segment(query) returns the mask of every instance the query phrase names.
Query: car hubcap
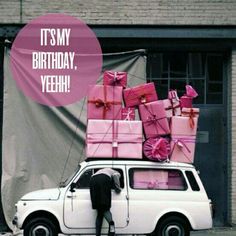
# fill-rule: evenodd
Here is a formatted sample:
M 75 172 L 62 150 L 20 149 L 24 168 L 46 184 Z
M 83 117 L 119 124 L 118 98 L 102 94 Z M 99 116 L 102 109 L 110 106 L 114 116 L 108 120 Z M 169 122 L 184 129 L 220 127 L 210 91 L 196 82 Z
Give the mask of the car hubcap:
M 165 231 L 164 236 L 183 236 L 183 233 L 180 227 L 176 225 L 171 225 L 167 227 Z
M 36 227 L 32 230 L 32 236 L 49 236 L 50 234 L 49 229 L 46 227 L 42 225 L 40 225 Z

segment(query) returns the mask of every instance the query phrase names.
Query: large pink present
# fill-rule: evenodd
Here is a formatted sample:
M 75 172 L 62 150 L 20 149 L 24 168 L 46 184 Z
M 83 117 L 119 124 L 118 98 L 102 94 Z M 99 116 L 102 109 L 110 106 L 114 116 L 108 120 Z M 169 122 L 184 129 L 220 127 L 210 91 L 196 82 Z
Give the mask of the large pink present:
M 88 120 L 87 133 L 86 143 L 87 145 L 87 157 L 98 158 L 96 157 L 111 158 L 133 158 L 142 159 L 142 125 L 141 121 L 134 121 L 112 120 Z
M 129 107 L 124 107 L 126 108 L 122 108 L 121 112 L 122 114 L 121 113 L 122 117 L 122 120 L 135 120 L 135 108 Z
M 93 85 L 95 86 L 90 86 L 89 91 L 88 97 L 87 116 L 88 119 L 109 119 L 113 120 L 114 119 L 119 120 L 121 119 L 122 97 L 122 87 L 109 86 L 97 85 Z
M 154 101 L 156 102 L 152 102 L 145 104 L 139 105 L 139 111 L 141 119 L 143 122 L 144 129 L 146 138 L 156 137 L 161 135 L 165 135 L 170 133 L 169 124 L 166 115 L 163 103 L 162 101 Z
M 177 136 L 173 135 L 172 137 L 171 144 L 171 149 L 170 160 L 173 161 L 178 162 L 193 163 L 194 161 L 195 146 L 196 140 L 195 136 Z
M 140 189 L 168 189 L 168 171 L 160 170 L 135 170 L 133 174 L 133 188 Z
M 190 117 L 177 116 L 173 116 L 171 122 L 171 135 L 182 135 L 187 136 L 185 135 L 191 136 L 191 135 L 195 136 L 197 131 L 198 119 L 197 117 L 193 117 L 191 122 L 189 118 Z
M 104 85 L 119 86 L 123 87 L 124 88 L 126 87 L 127 83 L 127 72 L 117 72 L 109 71 L 105 71 L 104 74 L 103 78 L 104 82 Z
M 170 99 L 164 99 L 163 101 L 162 99 L 166 113 L 166 116 L 169 118 L 173 116 L 179 116 L 181 115 L 180 102 L 178 101 L 174 101 Z
M 143 150 L 144 148 L 144 155 L 149 159 L 155 161 L 166 161 L 170 152 L 170 147 L 169 140 L 165 138 L 159 137 L 161 138 L 151 138 L 147 139 L 144 143 Z
M 124 89 L 124 97 L 125 103 L 127 107 L 134 107 L 139 105 L 142 104 L 158 100 L 158 99 L 154 83 L 149 83 L 145 84 L 142 84 L 135 87 L 129 88 Z

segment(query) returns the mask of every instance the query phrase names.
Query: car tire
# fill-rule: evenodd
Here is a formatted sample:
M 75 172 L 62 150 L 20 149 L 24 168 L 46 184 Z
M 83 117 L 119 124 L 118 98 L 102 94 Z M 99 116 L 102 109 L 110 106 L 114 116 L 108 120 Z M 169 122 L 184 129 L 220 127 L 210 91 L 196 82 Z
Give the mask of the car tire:
M 57 236 L 58 234 L 58 230 L 54 222 L 46 218 L 40 217 L 32 219 L 25 225 L 24 230 L 24 236 Z
M 159 223 L 158 224 L 155 233 L 156 236 L 189 236 L 190 234 L 190 228 L 188 222 L 182 218 L 180 217 L 175 216 L 171 216 L 169 217 L 164 219 Z

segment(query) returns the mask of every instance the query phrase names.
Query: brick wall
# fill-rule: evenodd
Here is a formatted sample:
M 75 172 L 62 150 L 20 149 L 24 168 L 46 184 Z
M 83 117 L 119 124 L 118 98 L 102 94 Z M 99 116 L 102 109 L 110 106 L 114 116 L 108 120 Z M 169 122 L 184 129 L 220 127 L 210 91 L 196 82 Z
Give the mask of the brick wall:
M 230 187 L 231 197 L 230 201 L 231 207 L 231 215 L 232 223 L 236 225 L 236 50 L 235 48 L 232 52 L 232 64 L 231 73 L 232 79 L 231 77 L 232 89 L 232 115 L 232 155 L 231 166 L 232 164 L 231 171 L 231 189 Z
M 20 23 L 22 18 L 23 23 L 27 22 L 31 19 L 47 13 L 54 13 L 58 12 L 67 13 L 71 15 L 79 17 L 89 24 L 130 24 L 175 25 L 199 25 L 236 25 L 236 0 L 128 0 L 86 0 L 30 0 L 1 0 L 0 3 L 0 23 Z M 19 4 L 22 1 L 22 11 Z

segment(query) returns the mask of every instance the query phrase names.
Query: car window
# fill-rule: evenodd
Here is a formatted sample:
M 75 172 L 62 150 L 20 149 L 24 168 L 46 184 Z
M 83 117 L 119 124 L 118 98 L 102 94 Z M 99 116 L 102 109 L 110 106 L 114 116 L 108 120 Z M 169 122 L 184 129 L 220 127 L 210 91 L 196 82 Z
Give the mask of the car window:
M 193 171 L 187 171 L 185 172 L 190 185 L 193 191 L 200 191 L 199 185 L 198 184 L 192 172 Z
M 185 190 L 187 189 L 187 185 L 185 180 L 181 171 L 177 170 L 169 169 L 163 169 L 137 168 L 133 168 L 129 170 L 129 183 L 131 188 L 136 189 L 140 189 L 161 190 Z
M 85 171 L 80 177 L 76 183 L 76 188 L 82 189 L 86 189 L 90 187 L 89 186 L 90 180 L 92 176 L 95 172 L 99 170 L 99 168 L 93 168 L 95 169 L 90 169 Z M 122 169 L 119 169 L 113 168 L 121 174 L 120 180 L 120 184 L 121 188 L 124 188 L 124 177 Z

